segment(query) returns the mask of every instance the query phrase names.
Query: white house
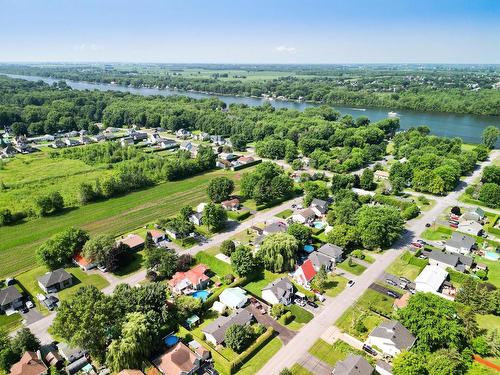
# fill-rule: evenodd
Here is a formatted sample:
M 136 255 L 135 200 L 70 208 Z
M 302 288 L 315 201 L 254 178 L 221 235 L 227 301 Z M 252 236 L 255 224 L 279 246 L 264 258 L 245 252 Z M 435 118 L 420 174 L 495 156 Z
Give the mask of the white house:
M 480 221 L 484 220 L 485 216 L 485 211 L 480 208 L 479 207 L 474 210 L 469 212 L 467 212 L 461 215 L 460 219 L 463 220 L 469 220 Z
M 426 292 L 437 293 L 441 287 L 448 276 L 448 272 L 442 268 L 436 265 L 427 265 L 422 271 L 415 280 L 415 286 L 416 291 L 422 292 Z
M 262 289 L 262 298 L 267 302 L 272 305 L 280 303 L 284 305 L 290 305 L 293 301 L 294 289 L 293 285 L 287 278 L 283 277 L 276 280 L 270 283 Z
M 412 347 L 416 340 L 414 335 L 398 321 L 393 320 L 383 322 L 370 333 L 366 341 L 366 345 L 375 346 L 381 350 L 385 355 L 396 356 L 404 350 L 408 350 Z
M 233 288 L 227 288 L 221 293 L 219 297 L 219 301 L 228 307 L 234 309 L 240 308 L 246 305 L 248 298 L 246 294 L 246 291 L 238 287 Z
M 313 199 L 310 205 L 310 209 L 314 212 L 316 216 L 321 217 L 325 215 L 328 209 L 328 202 L 323 200 L 317 199 Z
M 202 212 L 195 212 L 189 216 L 189 221 L 198 226 L 200 226 L 202 223 Z
M 309 223 L 313 221 L 316 217 L 315 213 L 311 208 L 307 208 L 298 212 L 293 215 L 292 216 L 292 220 L 295 222 L 303 224 Z
M 457 230 L 463 233 L 475 236 L 479 236 L 483 232 L 483 228 L 481 224 L 477 221 L 473 220 L 467 220 L 459 223 L 458 226 Z
M 452 236 L 445 244 L 445 249 L 450 252 L 462 254 L 469 255 L 475 245 L 476 241 L 475 239 L 467 235 L 457 232 L 453 232 Z
M 301 285 L 308 287 L 310 282 L 314 277 L 317 273 L 311 260 L 307 259 L 301 266 L 297 268 L 293 274 L 293 278 Z

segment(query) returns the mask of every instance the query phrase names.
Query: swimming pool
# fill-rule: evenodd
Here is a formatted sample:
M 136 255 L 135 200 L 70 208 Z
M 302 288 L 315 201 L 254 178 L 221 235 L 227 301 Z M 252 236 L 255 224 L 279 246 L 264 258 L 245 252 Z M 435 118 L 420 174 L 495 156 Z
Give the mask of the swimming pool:
M 312 245 L 305 245 L 304 247 L 304 251 L 308 253 L 310 253 L 314 251 L 314 246 Z
M 493 252 L 487 252 L 486 251 L 485 258 L 491 260 L 496 261 L 500 258 L 500 254 Z
M 165 337 L 164 342 L 167 347 L 171 347 L 175 345 L 179 342 L 179 338 L 177 336 L 173 335 L 168 335 L 170 336 Z
M 314 222 L 313 224 L 316 229 L 322 229 L 327 225 L 323 222 Z
M 196 291 L 191 295 L 192 297 L 201 299 L 204 303 L 208 297 L 210 293 L 206 290 L 198 290 L 200 291 Z

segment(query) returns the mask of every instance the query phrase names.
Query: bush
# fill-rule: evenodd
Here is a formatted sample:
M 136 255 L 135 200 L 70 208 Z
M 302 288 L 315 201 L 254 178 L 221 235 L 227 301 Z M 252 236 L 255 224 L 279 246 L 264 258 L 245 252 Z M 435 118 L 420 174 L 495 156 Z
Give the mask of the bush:
M 235 371 L 240 368 L 240 367 L 246 360 L 248 358 L 261 349 L 274 335 L 274 331 L 272 327 L 268 327 L 265 333 L 260 336 L 256 341 L 236 358 L 232 363 L 233 371 Z
M 271 316 L 275 318 L 276 319 L 280 318 L 286 311 L 286 309 L 284 305 L 280 303 L 276 304 L 274 304 L 271 308 Z
M 477 276 L 482 280 L 486 280 L 487 278 L 487 272 L 483 270 L 479 270 L 475 272 L 476 276 Z
M 360 250 L 355 250 L 353 251 L 352 251 L 350 255 L 353 257 L 357 258 L 362 260 L 365 259 L 365 254 Z
M 280 324 L 285 325 L 286 325 L 292 322 L 295 317 L 294 316 L 291 311 L 287 311 L 286 313 L 281 316 L 279 320 Z
M 224 283 L 227 285 L 229 285 L 234 282 L 235 278 L 234 275 L 230 274 L 228 274 L 224 276 Z
M 416 204 L 412 204 L 404 209 L 402 212 L 402 216 L 404 220 L 408 220 L 412 219 L 416 217 L 420 214 L 420 210 Z
M 229 257 L 230 257 L 232 253 L 235 249 L 235 245 L 233 241 L 229 239 L 222 242 L 220 248 L 220 252 L 225 255 Z
M 226 331 L 224 337 L 224 342 L 227 347 L 238 353 L 240 353 L 247 348 L 250 344 L 252 340 L 253 336 L 251 330 L 253 329 L 250 327 L 236 324 L 232 324 Z

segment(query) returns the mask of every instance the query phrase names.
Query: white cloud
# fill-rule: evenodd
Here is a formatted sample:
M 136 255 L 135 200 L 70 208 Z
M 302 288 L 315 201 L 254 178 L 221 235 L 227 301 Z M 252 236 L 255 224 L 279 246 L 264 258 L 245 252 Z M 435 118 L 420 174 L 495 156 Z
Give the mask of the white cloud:
M 103 49 L 103 47 L 94 43 L 81 43 L 83 44 L 74 45 L 73 48 L 76 51 L 98 51 Z
M 282 45 L 275 47 L 275 51 L 279 53 L 294 54 L 297 52 L 296 48 L 294 47 L 290 47 Z

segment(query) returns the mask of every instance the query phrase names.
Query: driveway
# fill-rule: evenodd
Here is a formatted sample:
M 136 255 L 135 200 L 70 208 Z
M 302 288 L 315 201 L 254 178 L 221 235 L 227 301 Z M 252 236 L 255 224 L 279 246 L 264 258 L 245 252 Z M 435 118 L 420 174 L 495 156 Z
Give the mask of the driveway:
M 401 297 L 401 294 L 394 291 L 390 289 L 385 287 L 378 284 L 372 283 L 369 287 L 369 289 L 376 291 L 380 293 L 388 296 L 389 295 L 386 293 L 390 292 L 394 293 L 397 295 L 397 299 Z
M 258 323 L 262 324 L 267 327 L 270 326 L 278 333 L 278 336 L 283 343 L 283 344 L 287 344 L 295 335 L 297 333 L 285 327 L 280 324 L 268 314 L 263 314 L 253 305 L 251 304 L 246 307 L 246 309 L 253 314 Z M 260 300 L 259 303 L 263 304 Z
M 27 325 L 34 323 L 40 320 L 45 317 L 35 308 L 31 308 L 27 313 L 21 313 L 21 315 L 24 321 L 24 324 Z

